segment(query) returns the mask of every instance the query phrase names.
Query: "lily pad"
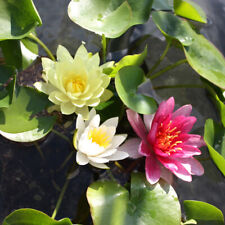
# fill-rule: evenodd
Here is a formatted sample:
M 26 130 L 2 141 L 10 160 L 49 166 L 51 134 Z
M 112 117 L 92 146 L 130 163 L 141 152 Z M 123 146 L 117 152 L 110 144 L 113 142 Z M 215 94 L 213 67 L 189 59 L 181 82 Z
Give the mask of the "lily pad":
M 220 126 L 219 124 L 215 123 L 212 119 L 208 119 L 205 124 L 204 137 L 204 139 L 206 143 L 209 150 L 210 155 L 217 167 L 222 173 L 225 177 L 225 128 Z
M 152 7 L 153 9 L 158 10 L 173 10 L 173 2 L 170 0 L 154 0 Z
M 147 21 L 151 12 L 152 0 L 141 0 L 143 1 L 130 0 L 124 1 L 126 0 L 72 0 L 68 7 L 68 14 L 71 20 L 79 25 L 84 28 L 94 32 L 100 35 L 104 35 L 109 38 L 114 38 L 118 37 L 124 33 L 128 28 L 136 24 L 141 24 Z
M 185 46 L 189 46 L 193 41 L 195 37 L 196 34 L 191 27 L 188 22 L 179 18 L 171 13 L 167 12 L 159 11 L 157 11 L 152 13 L 152 18 L 157 27 L 159 28 L 162 33 L 170 38 L 172 38 L 176 39 L 181 42 L 181 44 Z
M 20 40 L 8 40 L 0 42 L 0 47 L 2 48 L 3 56 L 4 54 L 4 59 L 7 65 L 15 66 L 18 70 L 23 70 L 27 68 L 38 56 L 38 46 L 30 40 L 27 38 Z
M 176 14 L 177 15 L 193 20 L 204 23 L 207 23 L 207 18 L 205 13 L 199 5 L 194 2 L 190 0 L 174 0 L 174 10 Z
M 115 76 L 121 68 L 125 67 L 126 66 L 139 66 L 143 63 L 145 58 L 147 55 L 147 48 L 146 46 L 143 52 L 139 54 L 129 55 L 124 56 L 120 61 L 115 64 L 115 66 L 110 74 L 111 77 Z
M 32 0 L 20 0 L 18 4 L 18 0 L 0 0 L 0 40 L 11 39 L 20 39 L 24 37 L 32 31 L 33 31 L 36 26 L 40 26 L 42 23 L 41 19 L 34 5 Z
M 161 224 L 166 225 L 180 225 L 181 221 L 181 216 L 180 205 L 175 191 L 169 184 L 163 183 L 158 183 L 155 185 L 150 185 L 146 180 L 143 174 L 138 173 L 136 174 L 132 174 L 131 183 L 131 188 L 130 195 L 127 189 L 112 181 L 99 181 L 91 184 L 87 191 L 87 197 L 91 210 L 92 219 L 95 225 L 104 225 L 108 224 L 115 225 L 157 225 Z
M 11 105 L 7 108 L 2 108 L 0 111 L 0 134 L 9 139 L 14 141 L 21 142 L 30 142 L 35 141 L 43 137 L 48 134 L 51 130 L 55 122 L 55 118 L 51 116 L 37 116 L 38 112 L 39 113 L 47 107 L 49 103 L 47 96 L 43 94 L 36 91 L 35 89 L 26 87 L 20 87 L 14 95 Z
M 224 219 L 223 214 L 219 209 L 212 205 L 205 202 L 197 201 L 187 200 L 185 201 L 184 202 L 184 207 L 185 213 L 188 219 L 192 219 L 196 220 L 198 225 L 224 225 Z
M 225 90 L 225 61 L 224 57 L 214 45 L 203 36 L 201 35 L 196 34 L 194 40 L 191 45 L 187 46 L 184 46 L 184 51 L 188 62 L 193 69 L 203 77 L 219 87 L 224 88 Z
M 46 214 L 40 211 L 34 209 L 24 208 L 25 209 L 20 209 L 16 210 L 6 217 L 3 222 L 3 225 L 72 225 L 72 223 L 69 218 L 66 218 L 62 219 L 59 221 L 54 220 Z
M 128 67 L 123 67 L 118 73 L 115 78 L 115 84 L 118 95 L 126 106 L 135 111 L 142 114 L 151 114 L 155 112 L 157 108 L 157 104 L 153 98 L 140 93 L 138 93 L 138 88 L 145 80 L 145 75 L 143 71 L 140 67 L 136 66 L 126 66 Z

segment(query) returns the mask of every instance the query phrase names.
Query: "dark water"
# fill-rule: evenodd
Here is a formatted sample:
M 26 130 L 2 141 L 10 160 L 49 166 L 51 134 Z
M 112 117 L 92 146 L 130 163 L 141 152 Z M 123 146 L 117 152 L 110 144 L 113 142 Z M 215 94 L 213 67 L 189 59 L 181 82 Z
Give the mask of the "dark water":
M 0 221 L 8 214 L 15 209 L 26 207 L 34 208 L 42 211 L 50 215 L 54 209 L 59 194 L 59 190 L 63 185 L 68 167 L 75 161 L 74 156 L 63 169 L 59 170 L 60 166 L 72 150 L 70 145 L 64 140 L 54 134 L 50 134 L 46 140 L 38 142 L 46 160 L 43 160 L 34 145 L 26 145 L 10 142 L 0 136 Z M 54 53 L 58 44 L 64 45 L 73 53 L 83 40 L 87 42 L 87 47 L 89 51 L 97 51 L 100 47 L 100 38 L 88 31 L 82 29 L 70 21 L 66 12 L 69 0 L 54 0 L 54 5 L 51 1 L 41 0 L 33 0 L 43 21 L 43 26 L 38 29 L 38 35 L 50 48 Z M 206 174 L 201 177 L 195 177 L 192 183 L 188 184 L 179 180 L 175 186 L 181 201 L 185 199 L 192 199 L 204 201 L 213 204 L 221 209 L 225 214 L 225 206 L 224 202 L 225 198 L 225 180 L 212 163 L 207 161 L 203 164 L 206 170 Z M 202 128 L 206 119 L 209 118 L 218 119 L 213 105 L 208 98 L 204 90 L 194 89 L 174 89 L 172 90 L 164 89 L 157 92 L 160 98 L 168 98 L 170 95 L 175 97 L 177 104 L 181 105 L 189 103 L 193 104 L 194 110 L 194 115 L 198 117 L 198 122 L 195 128 L 196 132 L 202 132 Z M 201 29 L 201 32 L 210 40 L 225 54 L 225 43 L 224 39 L 225 35 L 225 0 L 197 0 L 206 12 L 208 17 L 209 23 Z M 57 218 L 69 217 L 74 219 L 80 196 L 85 193 L 86 189 L 93 179 L 94 174 L 89 166 L 80 167 L 80 171 L 77 177 L 71 180 L 60 209 Z M 166 44 L 160 32 L 150 23 L 137 29 L 131 31 L 134 39 L 144 34 L 155 31 L 155 35 L 148 39 L 145 43 L 149 45 L 150 52 L 146 60 L 146 65 L 150 68 L 158 58 L 160 54 L 164 49 Z M 153 82 L 155 86 L 166 84 L 173 85 L 179 83 L 200 83 L 199 77 L 188 65 L 184 65 L 169 72 Z M 177 49 L 173 48 L 169 52 L 161 66 L 161 68 L 184 57 L 183 53 Z M 127 47 L 128 43 L 128 39 L 124 39 L 123 46 Z M 72 138 L 72 133 L 67 133 L 68 136 Z M 206 149 L 202 153 L 207 156 Z

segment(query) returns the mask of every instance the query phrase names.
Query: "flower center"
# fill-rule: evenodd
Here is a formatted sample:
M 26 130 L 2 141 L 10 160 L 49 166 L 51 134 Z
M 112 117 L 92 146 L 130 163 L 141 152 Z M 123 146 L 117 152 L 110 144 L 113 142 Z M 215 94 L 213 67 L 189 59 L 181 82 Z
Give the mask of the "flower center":
M 94 142 L 100 146 L 106 148 L 109 144 L 110 141 L 106 131 L 102 128 L 101 127 L 97 128 L 93 128 L 89 130 L 88 135 L 89 140 L 93 140 L 91 141 Z
M 157 133 L 157 147 L 161 149 L 161 150 L 169 155 L 173 152 L 180 151 L 183 149 L 179 147 L 177 147 L 177 145 L 183 143 L 178 138 L 181 131 L 177 130 L 177 127 L 175 127 L 171 128 L 172 121 L 168 121 L 170 122 L 166 124 L 161 123 Z
M 66 91 L 72 93 L 78 93 L 82 92 L 81 93 L 85 90 L 86 84 L 86 83 L 85 79 L 84 79 L 80 77 L 77 77 L 75 78 L 70 79 L 66 82 L 65 87 Z

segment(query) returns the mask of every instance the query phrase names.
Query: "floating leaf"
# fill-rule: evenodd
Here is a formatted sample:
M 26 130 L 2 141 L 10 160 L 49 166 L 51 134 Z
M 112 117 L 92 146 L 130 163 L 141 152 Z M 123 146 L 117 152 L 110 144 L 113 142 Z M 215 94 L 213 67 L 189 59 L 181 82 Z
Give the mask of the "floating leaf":
M 208 147 L 210 155 L 212 159 L 218 168 L 223 174 L 225 177 L 225 128 L 215 123 L 212 119 L 208 119 L 205 124 L 204 135 L 204 139 Z
M 32 1 L 33 0 L 20 0 L 18 5 L 18 0 L 0 0 L 0 40 L 11 39 L 20 39 L 22 38 L 32 31 L 36 26 L 40 26 L 42 23 L 37 11 Z
M 152 7 L 153 9 L 158 10 L 173 10 L 173 3 L 171 3 L 171 0 L 154 0 Z
M 204 202 L 198 201 L 187 200 L 185 201 L 184 202 L 184 207 L 185 213 L 188 219 L 192 219 L 196 220 L 198 225 L 224 225 L 224 219 L 223 214 L 219 209 L 214 206 Z
M 50 217 L 44 213 L 40 211 L 33 209 L 26 208 L 24 209 L 20 209 L 16 210 L 6 217 L 3 222 L 3 225 L 72 225 L 72 223 L 69 218 L 66 218 L 62 219 L 59 221 L 54 220 Z
M 207 23 L 207 18 L 204 11 L 202 9 L 199 5 L 194 2 L 190 0 L 174 0 L 174 10 L 176 14 L 183 17 L 204 23 Z
M 167 12 L 158 11 L 152 13 L 152 18 L 157 27 L 160 29 L 163 34 L 172 38 L 176 39 L 180 41 L 182 45 L 188 46 L 192 43 L 194 39 L 196 34 L 195 33 L 187 21 L 183 20 L 172 14 Z
M 120 61 L 115 64 L 115 66 L 110 74 L 111 76 L 115 76 L 121 68 L 125 67 L 126 66 L 140 66 L 143 62 L 145 58 L 147 55 L 147 46 L 141 54 L 127 55 L 123 57 Z
M 10 77 L 14 77 L 12 76 L 15 75 L 16 72 L 14 67 L 12 66 L 4 65 L 0 65 L 0 87 L 6 83 L 9 79 Z
M 7 65 L 15 66 L 18 70 L 22 70 L 27 68 L 38 56 L 38 55 L 29 50 L 29 48 L 35 51 L 36 52 L 34 48 L 35 48 L 34 45 L 38 46 L 28 39 L 23 39 L 21 40 L 8 40 L 0 42 L 0 45 L 2 49 L 4 55 L 4 59 Z
M 0 134 L 9 139 L 14 141 L 21 142 L 28 142 L 35 141 L 43 137 L 48 134 L 52 128 L 55 122 L 55 118 L 50 116 L 39 116 L 35 115 L 40 112 L 48 106 L 49 102 L 47 96 L 36 91 L 35 89 L 26 87 L 20 87 L 14 97 L 12 103 L 8 108 L 4 108 L 0 110 Z
M 223 56 L 213 45 L 213 44 L 206 39 L 201 35 L 197 34 L 190 26 L 187 21 L 183 20 L 176 16 L 170 13 L 166 12 L 154 12 L 152 14 L 153 20 L 161 31 L 167 36 L 174 38 L 180 41 L 183 46 L 186 57 L 188 62 L 193 69 L 200 75 L 214 84 L 222 88 L 225 88 L 225 60 Z
M 157 108 L 157 105 L 154 99 L 151 97 L 138 93 L 138 86 L 142 84 L 145 80 L 145 76 L 143 71 L 140 67 L 136 66 L 128 66 L 123 68 L 118 72 L 118 73 L 115 78 L 115 84 L 117 92 L 119 96 L 125 105 L 131 109 L 139 113 L 144 114 L 151 114 L 155 112 Z
M 101 181 L 91 184 L 87 192 L 87 197 L 91 210 L 91 214 L 95 225 L 104 225 L 108 224 L 113 225 L 147 225 L 151 224 L 176 225 L 180 225 L 181 215 L 179 202 L 176 194 L 173 188 L 169 184 L 163 183 L 158 183 L 155 185 L 150 185 L 142 174 L 138 173 L 139 174 L 132 174 L 131 183 L 131 189 L 130 196 L 127 189 L 112 181 Z
M 189 64 L 193 69 L 203 77 L 211 82 L 216 85 L 222 88 L 225 88 L 225 60 L 223 56 L 216 47 L 203 36 L 201 35 L 197 35 L 196 33 L 194 40 L 191 45 L 187 46 L 184 46 L 184 51 Z
M 94 32 L 100 35 L 104 35 L 109 38 L 114 38 L 118 37 L 124 33 L 128 28 L 136 24 L 141 24 L 147 21 L 149 17 L 151 9 L 152 4 L 153 0 L 141 0 L 143 1 L 130 0 L 124 1 L 126 0 L 72 0 L 68 7 L 68 14 L 71 20 L 84 28 Z

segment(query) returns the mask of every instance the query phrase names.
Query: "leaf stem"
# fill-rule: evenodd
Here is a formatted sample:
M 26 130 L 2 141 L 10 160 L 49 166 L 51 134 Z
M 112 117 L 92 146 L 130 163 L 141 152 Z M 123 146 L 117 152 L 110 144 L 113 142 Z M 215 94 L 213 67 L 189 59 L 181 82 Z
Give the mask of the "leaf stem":
M 151 76 L 150 77 L 151 80 L 156 78 L 162 74 L 172 69 L 173 69 L 178 66 L 187 62 L 187 60 L 185 59 L 181 59 L 183 60 L 180 60 L 176 62 L 175 63 L 168 66 L 159 71 Z
M 166 55 L 171 45 L 171 41 L 170 39 L 167 43 L 166 47 L 164 51 L 160 57 L 149 71 L 147 75 L 148 76 L 150 76 L 154 70 L 155 70 L 162 61 Z
M 40 155 L 43 160 L 45 160 L 44 154 L 43 153 L 38 143 L 35 141 L 34 144 Z
M 72 145 L 72 144 L 69 138 L 65 135 L 61 133 L 54 129 L 52 129 L 53 134 L 54 133 L 66 141 L 71 145 Z
M 48 55 L 50 59 L 54 60 L 52 61 L 56 61 L 56 60 L 52 53 L 46 45 L 36 36 L 32 33 L 31 32 L 28 36 L 29 38 L 37 42 L 45 51 Z
M 62 189 L 61 188 L 61 192 L 57 201 L 56 207 L 54 211 L 53 212 L 52 216 L 51 217 L 52 219 L 56 219 L 55 218 L 57 214 L 62 201 L 66 190 L 68 186 L 70 179 L 66 179 L 65 183 Z
M 104 64 L 106 61 L 107 47 L 107 40 L 104 34 L 102 34 L 102 42 L 101 40 L 102 46 L 102 60 Z
M 174 88 L 206 88 L 202 85 L 198 84 L 180 84 L 176 85 L 170 85 L 158 86 L 154 87 L 155 90 L 159 89 Z

